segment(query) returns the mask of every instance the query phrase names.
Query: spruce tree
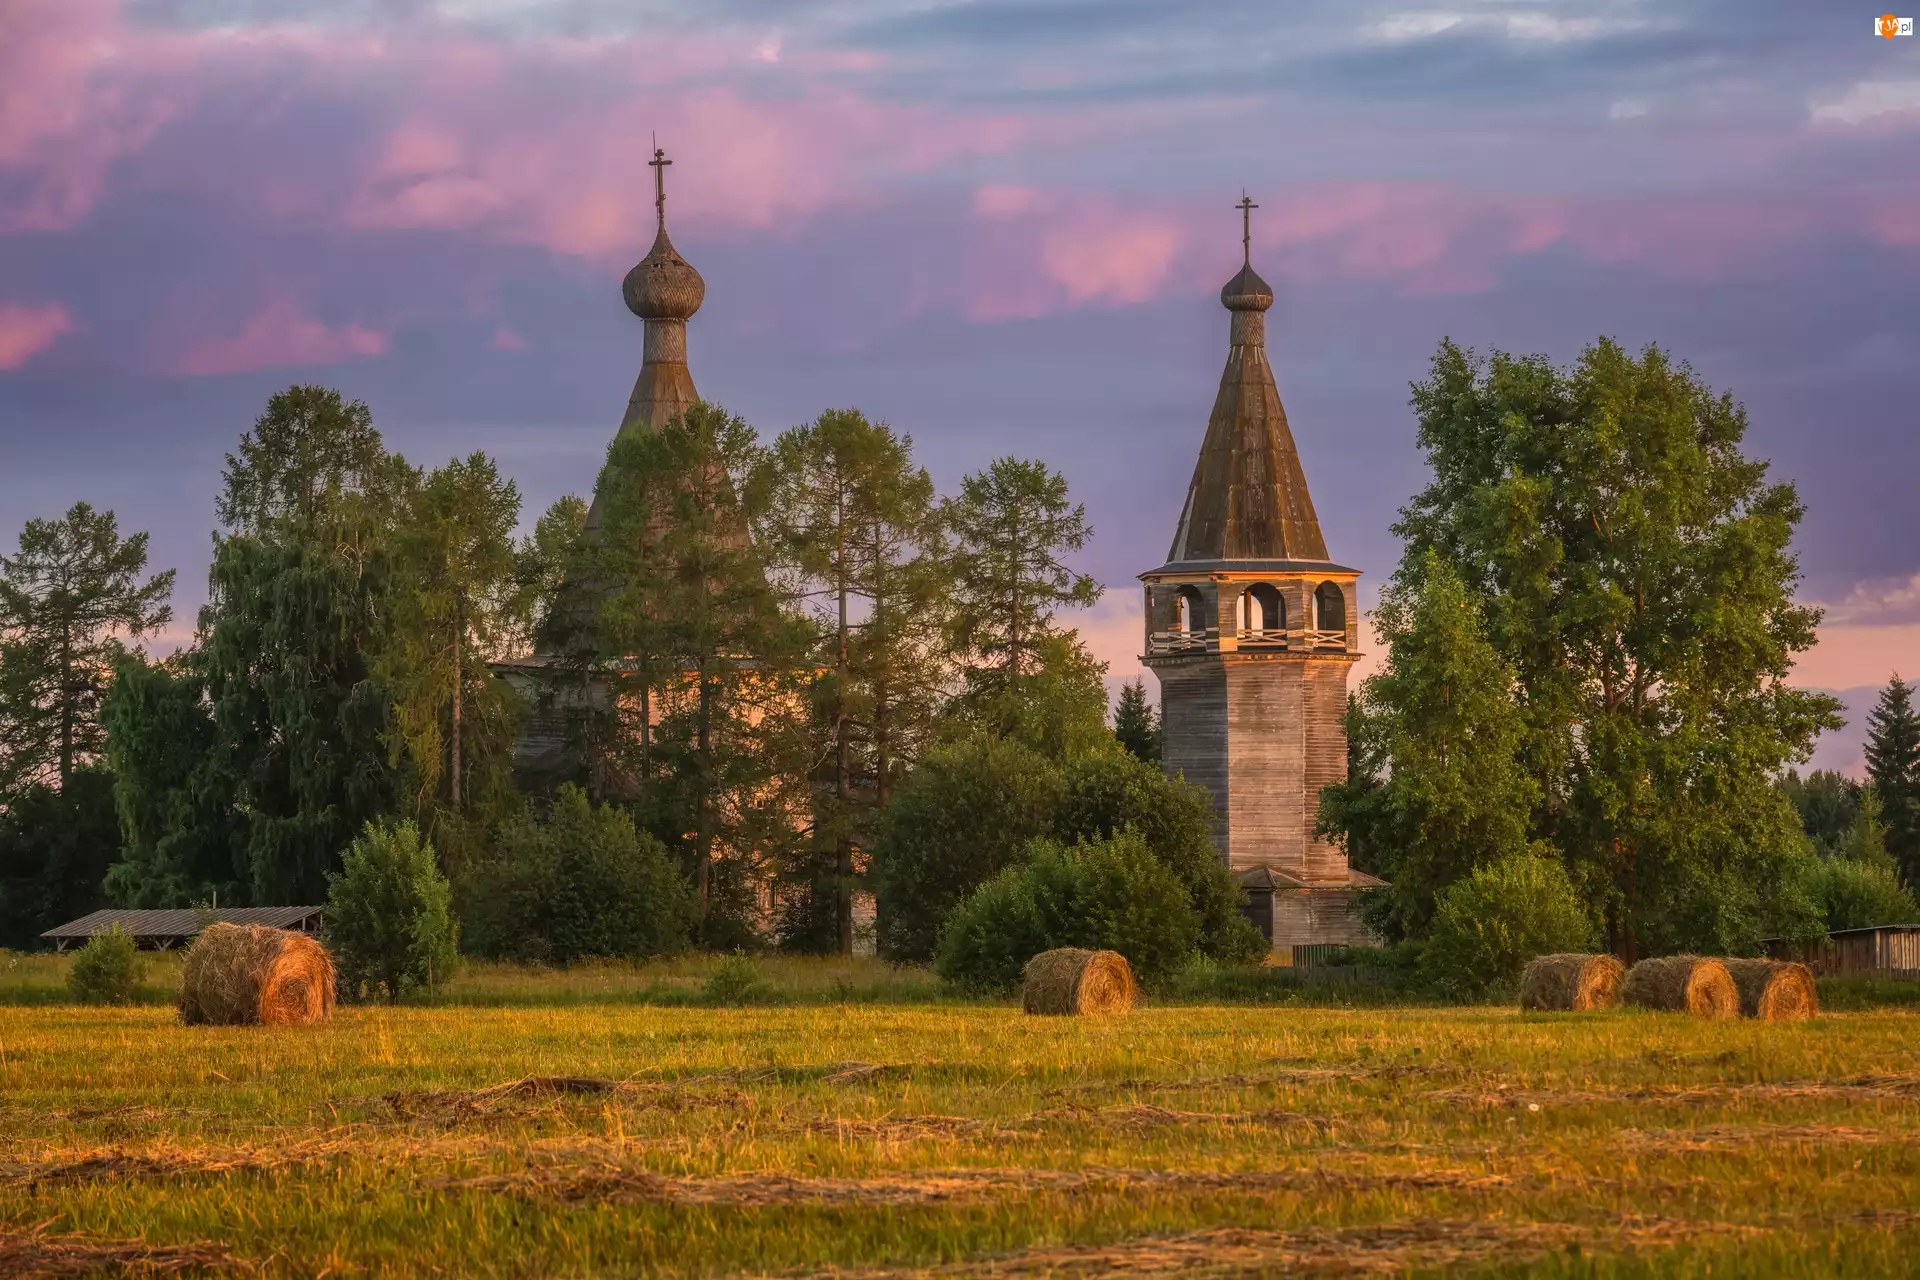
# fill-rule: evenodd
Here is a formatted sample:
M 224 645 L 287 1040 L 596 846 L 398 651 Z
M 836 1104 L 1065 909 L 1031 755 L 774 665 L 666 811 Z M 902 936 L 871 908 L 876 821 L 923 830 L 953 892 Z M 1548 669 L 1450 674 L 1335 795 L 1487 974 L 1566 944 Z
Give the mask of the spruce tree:
M 1865 750 L 1867 770 L 1882 811 L 1886 846 L 1908 886 L 1920 886 L 1920 714 L 1913 705 L 1912 686 L 1895 674 L 1868 715 L 1868 738 Z
M 1161 758 L 1161 747 L 1159 719 L 1155 709 L 1147 698 L 1142 678 L 1137 677 L 1123 683 L 1114 718 L 1114 736 L 1121 746 L 1137 759 L 1157 764 Z

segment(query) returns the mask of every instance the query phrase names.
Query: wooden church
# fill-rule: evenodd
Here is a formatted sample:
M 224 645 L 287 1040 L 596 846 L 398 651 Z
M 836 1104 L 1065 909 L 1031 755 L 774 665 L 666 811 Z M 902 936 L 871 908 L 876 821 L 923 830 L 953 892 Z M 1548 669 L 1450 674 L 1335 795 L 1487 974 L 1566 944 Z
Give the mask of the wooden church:
M 1358 658 L 1357 570 L 1330 560 L 1267 356 L 1264 325 L 1275 295 L 1251 266 L 1248 219 L 1253 203 L 1242 200 L 1244 266 L 1221 291 L 1230 319 L 1229 350 L 1219 389 L 1166 563 L 1143 574 L 1147 613 L 1144 661 L 1161 682 L 1163 767 L 1212 793 L 1220 848 L 1248 894 L 1250 914 L 1281 958 L 1298 946 L 1366 943 L 1369 935 L 1353 909 L 1357 891 L 1383 882 L 1351 868 L 1341 847 L 1315 835 L 1319 791 L 1346 776 L 1347 745 L 1343 722 L 1349 670 Z

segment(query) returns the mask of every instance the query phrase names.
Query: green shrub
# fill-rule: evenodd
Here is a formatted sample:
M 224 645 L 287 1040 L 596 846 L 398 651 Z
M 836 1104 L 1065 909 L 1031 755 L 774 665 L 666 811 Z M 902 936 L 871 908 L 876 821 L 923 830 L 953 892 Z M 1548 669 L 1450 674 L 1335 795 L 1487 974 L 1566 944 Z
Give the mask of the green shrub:
M 145 971 L 145 964 L 137 949 L 134 938 L 116 924 L 108 930 L 94 934 L 74 956 L 67 978 L 67 989 L 76 1003 L 88 1004 L 128 1005 L 134 1002 Z
M 1127 830 L 1112 838 L 1069 847 L 1050 840 L 1035 841 L 1024 863 L 1006 869 L 982 886 L 953 913 L 943 933 L 935 967 L 942 977 L 968 991 L 1003 992 L 1017 987 L 1026 961 L 1043 950 L 1068 946 L 1116 950 L 1126 957 L 1143 983 L 1159 982 L 1196 954 L 1202 923 L 1180 878 L 1153 854 L 1137 831 Z
M 1844 858 L 1822 858 L 1814 860 L 1808 872 L 1808 892 L 1824 918 L 1828 931 L 1920 921 L 1920 907 L 1909 889 L 1901 884 L 1890 861 L 1857 861 Z
M 1166 775 L 1160 767 L 1123 753 L 1081 759 L 1066 770 L 1066 794 L 1053 823 L 1053 836 L 1065 844 L 1109 838 L 1129 828 L 1138 832 L 1153 855 L 1183 882 L 1200 920 L 1200 951 L 1212 959 L 1229 964 L 1252 962 L 1267 953 L 1268 943 L 1240 910 L 1244 894 L 1223 860 L 1214 839 L 1214 808 L 1206 790 Z
M 524 814 L 503 827 L 492 857 L 477 869 L 465 893 L 465 941 L 470 952 L 491 958 L 565 965 L 589 958 L 644 959 L 685 949 L 694 912 L 690 890 L 657 839 L 637 829 L 627 814 L 610 805 L 594 806 L 580 787 L 562 786 L 545 822 Z
M 1583 950 L 1594 943 L 1594 926 L 1558 858 L 1522 853 L 1479 867 L 1442 890 L 1436 897 L 1433 926 L 1420 960 L 1430 979 L 1441 988 L 1460 995 L 1479 994 L 1517 979 L 1528 961 L 1542 954 Z
M 948 915 L 969 893 L 1017 859 L 1028 842 L 1047 833 L 1065 792 L 1061 771 L 1038 753 L 1015 743 L 983 735 L 926 753 L 887 811 L 871 857 L 878 915 L 880 948 L 885 956 L 920 962 L 932 958 Z
M 765 1002 L 773 996 L 773 989 L 762 980 L 758 967 L 744 955 L 724 956 L 715 966 L 701 987 L 702 1003 L 723 1006 L 737 1006 Z
M 344 854 L 342 872 L 330 876 L 325 933 L 336 962 L 338 989 L 344 999 L 370 999 L 382 993 L 389 1003 L 397 1003 L 403 994 L 418 987 L 430 990 L 450 976 L 457 962 L 457 928 L 452 915 L 450 886 L 437 865 L 432 845 L 421 840 L 414 822 L 370 823 Z

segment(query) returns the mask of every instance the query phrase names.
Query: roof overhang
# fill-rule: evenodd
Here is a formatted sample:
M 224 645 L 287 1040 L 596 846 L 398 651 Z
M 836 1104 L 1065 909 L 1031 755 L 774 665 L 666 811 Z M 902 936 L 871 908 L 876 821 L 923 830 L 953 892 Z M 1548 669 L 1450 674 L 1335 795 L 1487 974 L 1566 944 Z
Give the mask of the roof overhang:
M 1222 560 L 1172 561 L 1138 575 L 1141 580 L 1163 576 L 1204 576 L 1216 574 L 1277 574 L 1357 577 L 1363 571 L 1328 561 L 1288 559 L 1268 560 Z

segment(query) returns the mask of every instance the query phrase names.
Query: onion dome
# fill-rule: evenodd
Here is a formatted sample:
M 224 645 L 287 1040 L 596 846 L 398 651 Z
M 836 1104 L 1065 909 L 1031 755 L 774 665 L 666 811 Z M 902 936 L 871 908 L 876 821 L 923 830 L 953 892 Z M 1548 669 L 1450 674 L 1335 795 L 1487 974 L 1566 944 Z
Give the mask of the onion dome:
M 626 275 L 623 285 L 623 295 L 629 309 L 641 319 L 688 319 L 698 311 L 704 299 L 704 281 L 698 272 L 679 255 L 670 242 L 662 218 L 662 224 L 649 254 Z
M 1274 301 L 1274 295 L 1270 287 L 1253 269 L 1248 262 L 1222 289 L 1221 297 L 1223 305 L 1231 311 L 1251 311 L 1262 312 L 1270 308 Z

